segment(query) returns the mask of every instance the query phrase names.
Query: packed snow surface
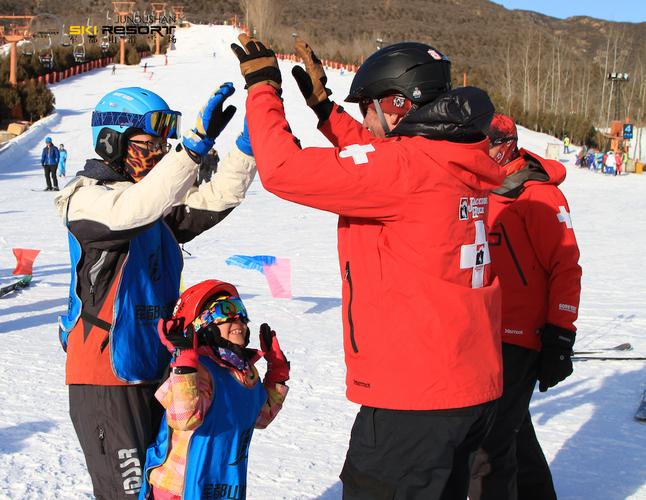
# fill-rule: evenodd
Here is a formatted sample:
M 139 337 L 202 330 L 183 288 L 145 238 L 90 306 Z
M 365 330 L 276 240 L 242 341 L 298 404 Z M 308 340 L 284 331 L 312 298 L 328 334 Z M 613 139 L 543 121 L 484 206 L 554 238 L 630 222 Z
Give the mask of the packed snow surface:
M 15 499 L 92 498 L 91 482 L 69 417 L 64 372 L 65 355 L 58 342 L 56 317 L 65 310 L 70 272 L 66 231 L 53 207 L 53 192 L 31 192 L 45 186 L 39 161 L 45 135 L 69 149 L 68 175 L 73 175 L 93 153 L 91 144 L 90 113 L 101 96 L 120 86 L 144 86 L 162 95 L 174 109 L 183 111 L 183 128 L 190 128 L 201 105 L 222 82 L 233 81 L 238 92 L 228 101 L 238 107 L 237 115 L 215 143 L 221 157 L 229 151 L 242 128 L 245 92 L 237 61 L 228 47 L 237 34 L 232 27 L 197 26 L 177 31 L 177 49 L 169 54 L 167 67 L 162 56 L 149 59 L 146 74 L 141 67 L 121 67 L 96 70 L 52 86 L 56 99 L 56 113 L 13 142 L 0 153 L 0 285 L 12 282 L 13 247 L 40 248 L 32 287 L 0 300 L 0 497 Z M 336 215 L 288 203 L 264 191 L 257 178 L 249 190 L 247 200 L 219 225 L 186 245 L 184 283 L 188 286 L 208 277 L 237 283 L 251 316 L 253 330 L 266 321 L 276 330 L 292 368 L 291 389 L 282 412 L 269 428 L 254 435 L 250 457 L 248 497 L 252 499 L 340 499 L 339 476 L 357 406 L 345 399 L 340 302 L 341 279 L 336 254 Z M 560 499 L 646 499 L 646 427 L 632 419 L 642 392 L 646 387 L 645 363 L 641 361 L 577 361 L 573 376 L 546 393 L 536 393 L 531 408 L 539 437 L 552 468 Z M 569 173 L 561 187 L 568 199 L 581 253 L 583 288 L 578 325 L 577 349 L 594 348 L 632 342 L 635 355 L 646 356 L 646 272 L 642 258 L 646 244 L 646 175 L 604 176 L 574 167 L 574 153 L 561 158 Z M 225 259 L 233 254 L 270 255 L 291 259 L 294 298 L 273 299 L 261 273 L 225 265 Z M 281 63 L 287 119 L 304 146 L 328 146 L 290 75 L 291 63 Z M 520 128 L 520 145 L 542 155 L 554 138 Z M 350 85 L 352 74 L 328 71 L 332 98 L 341 103 Z M 411 325 L 402 317 L 402 342 Z M 359 118 L 358 108 L 348 104 L 348 112 Z M 407 369 L 394 359 L 392 369 Z

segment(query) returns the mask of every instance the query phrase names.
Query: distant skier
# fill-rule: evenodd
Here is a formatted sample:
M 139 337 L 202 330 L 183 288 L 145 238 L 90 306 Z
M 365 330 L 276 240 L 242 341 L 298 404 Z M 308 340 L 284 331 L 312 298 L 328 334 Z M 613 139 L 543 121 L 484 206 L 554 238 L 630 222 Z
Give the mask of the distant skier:
M 529 411 L 529 405 L 537 380 L 542 393 L 569 376 L 573 370 L 571 358 L 574 343 L 581 287 L 581 268 L 578 263 L 579 252 L 570 217 L 568 203 L 558 186 L 564 180 L 566 172 L 562 164 L 554 160 L 548 160 L 526 150 L 517 148 L 517 131 L 515 123 L 507 115 L 496 115 L 489 128 L 490 154 L 505 170 L 507 177 L 502 186 L 494 190 L 489 198 L 489 242 L 493 271 L 498 276 L 502 289 L 502 322 L 504 391 L 498 405 L 493 426 L 476 455 L 469 500 L 555 500 L 556 496 L 549 468 L 535 434 Z
M 159 341 L 156 324 L 160 318 L 169 318 L 178 295 L 183 262 L 179 244 L 186 242 L 217 224 L 241 203 L 255 175 L 255 163 L 247 136 L 241 135 L 211 182 L 198 188 L 194 186 L 201 157 L 208 152 L 235 112 L 233 105 L 223 109 L 224 102 L 234 91 L 232 83 L 226 83 L 215 92 L 198 114 L 195 127 L 181 136 L 177 129 L 180 113 L 172 110 L 160 96 L 148 90 L 136 87 L 117 89 L 103 97 L 92 114 L 93 147 L 101 159 L 88 159 L 83 170 L 56 197 L 56 206 L 68 229 L 72 271 L 68 312 L 59 319 L 61 342 L 67 353 L 66 370 L 71 418 L 84 453 L 96 498 L 131 499 L 140 489 L 145 451 L 158 431 L 162 410 L 153 397 L 169 360 L 168 352 Z M 181 138 L 181 144 L 172 149 L 167 139 Z
M 563 140 L 564 151 L 564 154 L 569 154 L 570 152 L 569 148 L 570 144 L 570 138 L 567 136 L 565 136 Z
M 116 64 L 114 64 L 112 68 L 112 70 L 111 75 L 115 75 L 116 71 Z
M 175 312 L 170 320 L 160 320 L 158 327 L 160 339 L 173 356 L 169 377 L 156 392 L 156 397 L 166 410 L 156 441 L 147 449 L 144 482 L 139 498 L 172 499 L 230 498 L 241 499 L 246 498 L 248 453 L 254 428 L 264 429 L 271 423 L 282 407 L 288 388 L 285 383 L 289 378 L 289 364 L 281 349 L 274 331 L 264 322 L 260 327 L 260 351 L 247 348 L 250 340 L 249 317 L 237 290 L 233 285 L 215 280 L 206 280 L 187 289 L 176 303 Z M 263 355 L 267 362 L 267 369 L 262 385 L 254 363 Z
M 57 174 L 60 177 L 66 177 L 66 162 L 68 155 L 67 150 L 65 149 L 63 144 L 60 144 L 59 149 L 59 158 Z
M 144 73 L 148 72 L 147 71 L 147 62 L 145 62 L 143 70 Z
M 58 191 L 59 189 L 56 175 L 56 171 L 58 167 L 59 159 L 59 151 L 57 147 L 53 145 L 51 137 L 46 137 L 45 142 L 45 146 L 42 151 L 41 156 L 41 164 L 44 170 L 46 185 L 45 191 Z

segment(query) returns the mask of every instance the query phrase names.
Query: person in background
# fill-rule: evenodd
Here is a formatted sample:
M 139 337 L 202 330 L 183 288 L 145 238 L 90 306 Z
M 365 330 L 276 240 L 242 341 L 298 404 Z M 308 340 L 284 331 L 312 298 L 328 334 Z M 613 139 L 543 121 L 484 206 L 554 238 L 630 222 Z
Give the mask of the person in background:
M 615 152 L 613 150 L 609 150 L 604 157 L 605 168 L 604 172 L 608 174 L 617 175 L 617 169 Z
M 583 145 L 579 150 L 576 157 L 575 165 L 581 167 L 581 168 L 586 166 L 586 158 L 588 149 L 586 145 Z
M 43 191 L 59 191 L 58 180 L 57 182 L 56 171 L 58 167 L 59 159 L 59 150 L 53 143 L 51 137 L 46 137 L 45 142 L 45 146 L 42 151 L 41 156 L 41 164 L 43 168 L 46 181 L 46 187 Z
M 570 143 L 570 138 L 567 136 L 565 136 L 563 140 L 564 151 L 564 154 L 568 154 L 570 153 L 569 149 Z
M 169 377 L 156 392 L 156 397 L 166 410 L 156 441 L 148 448 L 143 486 L 139 496 L 141 500 L 222 498 L 241 499 L 246 497 L 249 447 L 254 429 L 265 429 L 281 409 L 288 391 L 289 363 L 281 350 L 275 332 L 264 322 L 260 327 L 260 351 L 247 347 L 250 341 L 249 315 L 234 285 L 216 280 L 206 280 L 187 289 L 176 303 L 175 312 L 170 320 L 160 320 L 158 327 L 160 340 L 173 356 Z M 267 362 L 267 369 L 262 385 L 255 363 L 262 356 Z
M 617 175 L 621 175 L 622 171 L 623 163 L 623 157 L 622 152 L 619 151 L 615 153 L 616 174 Z
M 60 144 L 59 149 L 59 158 L 57 174 L 60 177 L 66 177 L 66 162 L 68 155 L 67 150 L 65 149 L 63 144 Z
M 517 149 L 517 126 L 509 116 L 495 115 L 487 132 L 490 142 L 490 155 L 506 170 L 505 182 L 490 195 L 489 220 L 489 242 L 493 272 L 499 277 L 502 290 L 502 343 L 504 387 L 503 394 L 499 400 L 493 427 L 475 456 L 469 500 L 556 500 L 556 495 L 549 467 L 536 437 L 529 410 L 529 404 L 537 381 L 541 392 L 545 392 L 569 376 L 574 371 L 571 359 L 576 333 L 574 323 L 577 319 L 581 288 L 581 268 L 578 263 L 579 253 L 567 201 L 558 186 L 565 179 L 566 169 L 559 161 L 545 159 L 524 149 Z
M 469 481 L 469 457 L 486 435 L 493 415 L 494 402 L 502 393 L 499 286 L 491 273 L 486 224 L 489 192 L 504 180 L 502 169 L 488 156 L 488 140 L 482 131 L 493 117 L 494 107 L 485 91 L 472 87 L 451 88 L 450 59 L 425 43 L 407 42 L 384 47 L 367 58 L 354 77 L 347 101 L 358 104 L 364 119 L 360 123 L 329 99 L 323 65 L 304 41 L 297 39 L 295 49 L 306 65 L 292 71 L 305 100 L 319 119 L 318 127 L 334 147 L 301 148 L 286 119 L 280 90 L 282 79 L 275 53 L 261 42 L 242 33 L 238 38 L 242 46 L 232 45 L 248 88 L 246 105 L 249 133 L 263 187 L 285 200 L 338 214 L 338 254 L 342 287 L 343 346 L 345 351 L 347 398 L 361 405 L 351 432 L 349 447 L 341 474 L 344 500 L 375 499 L 437 500 L 466 498 Z

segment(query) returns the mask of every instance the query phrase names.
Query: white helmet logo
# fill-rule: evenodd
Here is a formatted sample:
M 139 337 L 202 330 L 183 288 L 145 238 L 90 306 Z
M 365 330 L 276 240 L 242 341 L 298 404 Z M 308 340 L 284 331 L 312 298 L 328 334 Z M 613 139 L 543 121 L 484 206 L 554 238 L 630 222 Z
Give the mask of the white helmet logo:
M 436 51 L 432 49 L 430 49 L 429 48 L 428 53 L 433 59 L 437 60 L 441 60 L 442 58 L 442 56 Z
M 107 154 L 112 154 L 113 150 L 113 148 L 110 142 L 110 134 L 108 134 L 104 137 L 99 139 L 99 142 L 104 145 Z
M 422 94 L 419 88 L 417 87 L 416 86 L 412 94 L 415 99 L 419 99 L 420 98 Z

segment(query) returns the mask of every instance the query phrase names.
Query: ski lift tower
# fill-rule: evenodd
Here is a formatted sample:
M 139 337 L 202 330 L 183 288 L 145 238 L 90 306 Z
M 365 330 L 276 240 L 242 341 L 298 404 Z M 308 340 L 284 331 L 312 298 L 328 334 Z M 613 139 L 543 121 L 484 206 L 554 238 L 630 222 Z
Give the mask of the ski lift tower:
M 151 8 L 153 12 L 156 21 L 161 24 L 160 20 L 165 7 L 167 3 L 156 2 L 151 3 Z M 158 33 L 156 33 L 155 40 L 155 55 L 160 55 L 160 41 L 161 35 Z
M 607 78 L 612 84 L 611 89 L 612 92 L 612 86 L 614 86 L 615 94 L 615 115 L 616 119 L 622 121 L 624 117 L 623 116 L 623 111 L 621 105 L 621 93 L 620 84 L 627 83 L 629 80 L 629 73 L 613 72 L 612 73 L 608 73 Z
M 175 16 L 178 27 L 182 26 L 181 20 L 184 16 L 184 6 L 182 5 L 175 5 L 170 7 Z
M 34 16 L 0 16 L 0 21 L 8 21 L 8 26 L 4 26 L 2 32 L 2 38 L 4 42 L 11 44 L 10 51 L 10 72 L 9 81 L 10 85 L 17 86 L 17 42 L 27 39 L 31 36 L 29 24 Z
M 113 1 L 114 13 L 118 15 L 118 19 L 123 19 L 127 16 L 132 13 L 135 3 L 136 2 L 131 1 L 121 2 L 117 1 Z M 120 37 L 120 64 L 125 65 L 125 35 Z

